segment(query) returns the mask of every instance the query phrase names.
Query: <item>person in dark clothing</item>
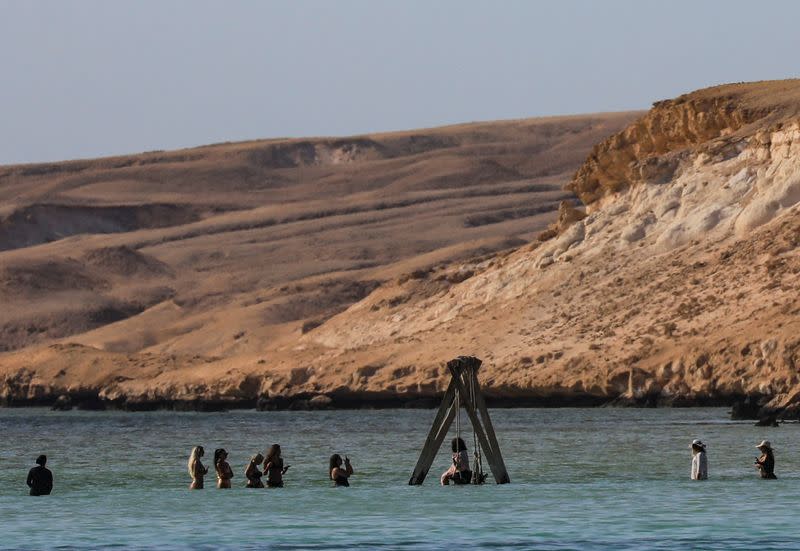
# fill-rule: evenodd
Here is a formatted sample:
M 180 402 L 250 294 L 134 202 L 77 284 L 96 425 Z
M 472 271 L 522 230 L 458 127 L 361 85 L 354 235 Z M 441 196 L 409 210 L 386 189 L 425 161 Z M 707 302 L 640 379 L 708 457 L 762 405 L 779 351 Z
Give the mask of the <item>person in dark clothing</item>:
M 755 460 L 755 465 L 759 472 L 762 479 L 775 479 L 777 478 L 774 472 L 775 460 L 773 450 L 769 441 L 765 440 L 755 447 L 762 452 L 762 455 Z
M 27 479 L 27 485 L 30 489 L 30 496 L 50 495 L 53 485 L 53 476 L 51 471 L 45 467 L 47 459 L 46 455 L 41 455 L 36 459 L 37 467 L 30 469 Z
M 329 464 L 329 475 L 331 479 L 336 487 L 349 487 L 349 478 L 354 472 L 348 457 L 346 455 L 343 463 L 340 454 L 334 454 L 330 457 Z
M 442 474 L 440 481 L 442 485 L 448 485 L 451 480 L 456 484 L 467 484 L 471 483 L 472 473 L 470 469 L 469 456 L 465 442 L 462 438 L 458 437 L 452 440 L 452 463 L 448 470 Z

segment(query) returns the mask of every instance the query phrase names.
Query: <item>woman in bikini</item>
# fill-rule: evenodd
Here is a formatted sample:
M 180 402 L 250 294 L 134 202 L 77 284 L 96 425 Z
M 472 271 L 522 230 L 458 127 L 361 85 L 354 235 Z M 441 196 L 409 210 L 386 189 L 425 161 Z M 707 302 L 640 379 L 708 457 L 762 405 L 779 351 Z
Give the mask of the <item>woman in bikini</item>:
M 192 449 L 187 467 L 189 473 L 192 478 L 192 482 L 190 485 L 190 489 L 203 489 L 204 485 L 204 477 L 208 470 L 202 463 L 200 459 L 204 454 L 204 448 L 201 446 L 197 446 Z
M 214 463 L 217 476 L 217 488 L 223 489 L 227 489 L 231 488 L 231 480 L 233 477 L 233 472 L 227 460 L 228 454 L 225 449 L 216 449 L 214 456 Z
M 348 457 L 345 455 L 344 462 L 339 454 L 333 454 L 329 461 L 329 476 L 332 481 L 334 481 L 336 487 L 345 487 L 349 486 L 349 478 L 354 472 Z
M 252 457 L 245 471 L 245 476 L 247 480 L 246 488 L 264 488 L 264 483 L 260 480 L 263 474 L 258 467 L 264 461 L 263 455 L 259 453 Z
M 289 465 L 285 466 L 282 458 L 280 445 L 274 443 L 267 453 L 264 463 L 264 472 L 267 476 L 267 481 L 266 486 L 269 488 L 279 488 L 284 486 L 282 477 L 287 472 Z

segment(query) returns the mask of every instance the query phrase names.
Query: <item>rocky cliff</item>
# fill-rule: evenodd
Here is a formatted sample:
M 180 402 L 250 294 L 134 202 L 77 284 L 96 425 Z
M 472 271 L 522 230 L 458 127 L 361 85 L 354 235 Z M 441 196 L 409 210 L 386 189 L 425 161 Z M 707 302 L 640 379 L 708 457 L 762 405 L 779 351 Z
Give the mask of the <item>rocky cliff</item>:
M 162 401 L 235 403 L 259 400 L 264 407 L 426 403 L 444 388 L 447 378 L 441 362 L 463 353 L 483 358 L 482 381 L 495 404 L 588 404 L 691 405 L 744 403 L 736 409 L 751 414 L 776 411 L 793 416 L 800 392 L 800 301 L 797 294 L 800 262 L 800 80 L 719 86 L 655 104 L 651 111 L 596 145 L 567 186 L 585 202 L 585 214 L 565 203 L 548 231 L 518 248 L 455 261 L 418 263 L 379 278 L 381 283 L 338 314 L 269 342 L 262 350 L 238 354 L 194 355 L 166 344 L 129 356 L 78 344 L 42 348 L 33 355 L 12 354 L 3 357 L 7 388 L 19 394 L 94 393 L 102 402 L 135 405 Z M 42 376 L 64 370 L 66 365 L 83 366 L 70 388 Z
M 320 382 L 355 362 L 375 366 L 355 383 L 365 389 L 393 388 L 420 392 L 443 384 L 436 360 L 464 351 L 486 358 L 485 382 L 497 396 L 564 403 L 723 404 L 744 400 L 771 409 L 792 412 L 798 393 L 800 357 L 798 282 L 800 277 L 800 117 L 800 81 L 720 86 L 654 105 L 651 112 L 596 147 L 569 185 L 587 204 L 589 215 L 561 228 L 554 238 L 513 252 L 385 286 L 304 339 L 325 361 L 312 369 Z

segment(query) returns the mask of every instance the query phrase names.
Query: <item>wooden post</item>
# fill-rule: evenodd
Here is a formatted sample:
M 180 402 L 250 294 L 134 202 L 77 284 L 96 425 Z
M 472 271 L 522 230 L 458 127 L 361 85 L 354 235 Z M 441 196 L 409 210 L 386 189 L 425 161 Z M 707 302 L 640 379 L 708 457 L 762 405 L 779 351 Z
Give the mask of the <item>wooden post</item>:
M 458 411 L 459 402 L 464 404 L 480 446 L 484 453 L 496 482 L 501 485 L 510 481 L 491 420 L 482 395 L 476 374 L 482 362 L 478 358 L 461 356 L 447 363 L 447 367 L 451 374 L 451 380 L 427 437 L 419 458 L 409 481 L 410 486 L 422 484 L 449 429 Z M 468 389 L 472 388 L 474 392 L 474 402 Z
M 437 413 L 422 449 L 420 456 L 409 481 L 409 485 L 419 485 L 423 483 L 439 449 L 457 413 L 454 402 L 456 393 L 456 386 L 454 381 L 451 381 L 446 391 L 439 409 Z
M 494 451 L 499 470 L 499 481 L 497 473 L 495 476 L 497 483 L 501 484 L 510 482 L 507 470 L 501 454 L 499 445 L 491 419 L 488 412 L 482 392 L 476 391 L 475 395 L 476 405 L 483 421 L 489 442 Z M 477 379 L 475 381 L 476 389 L 480 389 Z M 473 376 L 477 377 L 477 374 L 473 373 Z

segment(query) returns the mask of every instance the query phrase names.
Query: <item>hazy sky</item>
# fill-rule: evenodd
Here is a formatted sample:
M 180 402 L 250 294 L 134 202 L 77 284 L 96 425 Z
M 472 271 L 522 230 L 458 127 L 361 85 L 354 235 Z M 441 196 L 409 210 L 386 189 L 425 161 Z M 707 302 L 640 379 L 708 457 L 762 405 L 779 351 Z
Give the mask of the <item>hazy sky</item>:
M 128 0 L 68 1 L 0 0 L 0 163 L 43 161 L 182 147 L 221 141 L 283 136 L 338 135 L 431 126 L 467 121 L 647 108 L 654 101 L 717 83 L 795 77 L 800 73 L 800 1 L 673 0 L 545 1 L 399 1 L 366 0 L 270 1 Z

